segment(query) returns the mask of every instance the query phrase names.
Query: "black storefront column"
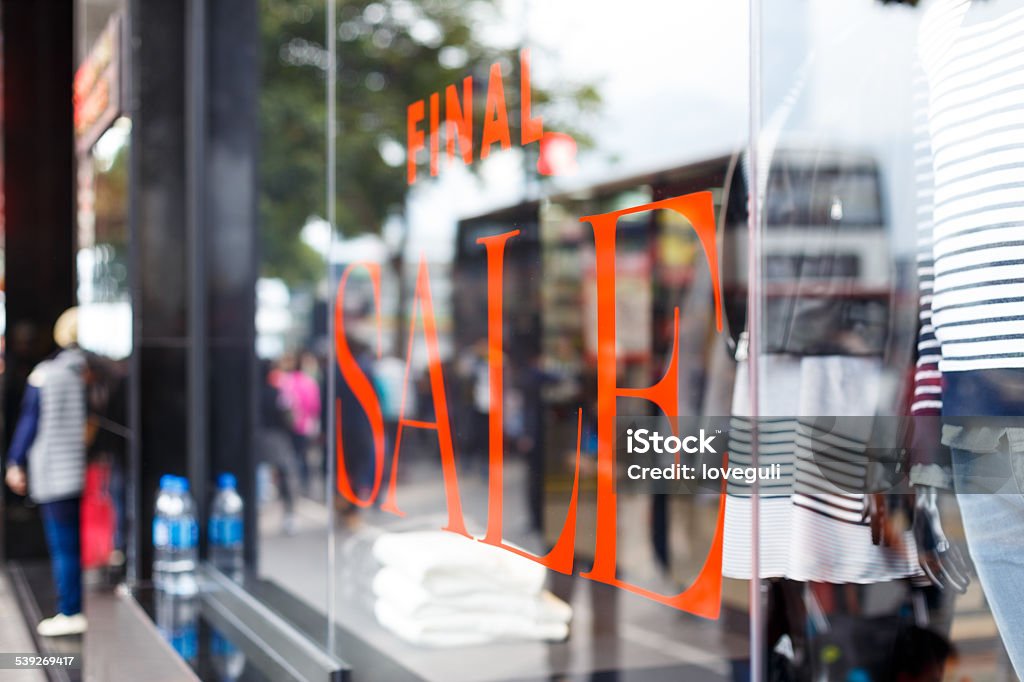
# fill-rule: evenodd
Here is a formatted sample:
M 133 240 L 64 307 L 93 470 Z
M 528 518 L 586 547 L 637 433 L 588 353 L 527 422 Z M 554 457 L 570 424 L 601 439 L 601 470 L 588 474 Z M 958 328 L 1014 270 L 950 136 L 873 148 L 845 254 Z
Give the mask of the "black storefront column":
M 206 282 L 208 294 L 209 451 L 208 460 L 212 476 L 225 470 L 236 474 L 246 507 L 246 565 L 254 568 L 257 551 L 256 449 L 253 444 L 258 388 L 255 363 L 255 296 L 258 267 L 257 190 L 258 185 L 257 160 L 259 97 L 259 9 L 257 0 L 209 0 L 207 4 L 207 118 L 204 231 L 208 237 Z
M 54 350 L 52 327 L 60 313 L 74 302 L 74 233 L 73 222 L 74 156 L 71 94 L 73 67 L 73 8 L 71 0 L 2 0 L 0 15 L 2 30 L 3 122 L 3 205 L 5 250 L 6 344 L 4 356 L 4 453 L 18 414 L 26 379 L 33 366 Z M 2 485 L 4 501 L 2 555 L 12 558 L 47 556 L 42 530 L 34 514 Z
M 257 0 L 162 2 L 132 0 L 129 11 L 132 142 L 131 209 L 134 331 L 131 414 L 133 433 L 131 482 L 135 555 L 129 557 L 133 578 L 148 579 L 153 558 L 149 530 L 159 477 L 167 472 L 188 476 L 203 522 L 215 473 L 228 470 L 238 474 L 243 495 L 253 508 L 254 344 L 257 227 L 255 210 L 258 73 Z
M 149 532 L 159 476 L 166 473 L 187 475 L 187 385 L 188 333 L 184 121 L 184 3 L 133 1 L 128 16 L 130 55 L 129 113 L 132 123 L 129 215 L 133 318 L 133 344 L 129 419 L 132 435 L 128 489 L 132 539 L 129 543 L 129 578 L 149 579 L 153 555 Z

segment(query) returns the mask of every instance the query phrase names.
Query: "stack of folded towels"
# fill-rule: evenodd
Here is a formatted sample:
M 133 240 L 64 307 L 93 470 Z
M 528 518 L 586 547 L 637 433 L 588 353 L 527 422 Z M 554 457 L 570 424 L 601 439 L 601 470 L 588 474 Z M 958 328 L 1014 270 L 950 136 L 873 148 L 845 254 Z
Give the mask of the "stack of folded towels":
M 372 555 L 380 565 L 372 581 L 375 615 L 380 624 L 396 635 L 414 644 L 437 647 L 462 646 L 508 640 L 558 641 L 567 638 L 572 612 L 571 607 L 544 589 L 545 569 L 538 564 L 515 553 L 444 531 L 418 531 L 382 534 L 372 544 Z

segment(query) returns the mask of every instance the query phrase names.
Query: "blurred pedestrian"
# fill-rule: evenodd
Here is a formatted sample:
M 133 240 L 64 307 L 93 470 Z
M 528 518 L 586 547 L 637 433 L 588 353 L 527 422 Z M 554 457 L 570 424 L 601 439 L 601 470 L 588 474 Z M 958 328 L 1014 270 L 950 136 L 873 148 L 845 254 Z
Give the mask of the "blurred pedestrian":
M 299 363 L 298 357 L 292 353 L 287 353 L 280 360 L 279 369 L 274 376 L 274 383 L 280 392 L 284 404 L 289 414 L 289 430 L 303 491 L 308 491 L 310 486 L 310 470 L 307 458 L 311 440 L 318 434 L 321 405 L 320 388 L 316 379 L 305 372 Z
M 70 308 L 59 317 L 54 328 L 54 339 L 61 350 L 35 367 L 29 376 L 20 415 L 8 453 L 7 484 L 16 494 L 29 496 L 39 507 L 43 522 L 55 580 L 59 613 L 38 623 L 37 633 L 49 637 L 80 634 L 86 630 L 87 622 L 82 610 L 80 543 L 80 504 L 84 484 L 86 436 L 85 354 L 78 346 L 78 309 Z
M 463 454 L 469 469 L 480 474 L 485 480 L 488 475 L 489 433 L 489 417 L 491 408 L 489 354 L 488 342 L 486 338 L 480 338 L 465 352 L 461 354 L 457 362 L 457 372 L 459 380 L 467 387 L 469 392 L 466 410 L 468 426 L 463 444 L 465 448 Z
M 314 461 L 310 472 L 319 472 L 320 478 L 317 482 L 318 488 L 315 495 L 316 499 L 322 500 L 325 492 L 326 470 L 326 424 L 328 423 L 326 410 L 328 406 L 326 380 L 326 359 L 313 350 L 306 350 L 300 357 L 300 367 L 304 373 L 314 380 L 318 389 L 319 410 L 316 416 L 316 431 L 311 437 L 312 450 L 314 454 Z
M 260 422 L 257 437 L 260 461 L 273 468 L 277 476 L 277 488 L 283 507 L 282 530 L 287 535 L 293 535 L 296 529 L 294 511 L 295 462 L 296 458 L 291 437 L 291 417 L 286 403 L 276 383 L 270 363 L 263 363 L 259 392 Z

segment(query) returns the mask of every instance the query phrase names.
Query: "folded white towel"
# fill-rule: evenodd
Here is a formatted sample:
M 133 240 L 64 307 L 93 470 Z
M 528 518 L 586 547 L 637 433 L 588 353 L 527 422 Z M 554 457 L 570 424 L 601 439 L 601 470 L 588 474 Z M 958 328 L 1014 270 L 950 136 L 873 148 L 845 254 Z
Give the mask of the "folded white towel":
M 373 544 L 373 556 L 384 566 L 399 571 L 420 584 L 433 595 L 466 593 L 485 590 L 531 594 L 536 594 L 542 591 L 546 570 L 538 564 L 514 553 L 446 531 L 417 531 L 411 532 L 382 534 Z
M 395 569 L 381 568 L 374 577 L 372 587 L 374 595 L 381 601 L 387 602 L 394 611 L 411 618 L 432 618 L 454 616 L 465 614 L 491 614 L 496 613 L 519 616 L 543 623 L 568 623 L 572 617 L 572 610 L 570 606 L 547 591 L 534 595 L 498 591 L 494 589 L 443 595 L 433 594 L 417 582 Z
M 568 625 L 564 623 L 540 623 L 528 618 L 495 613 L 483 613 L 452 615 L 428 618 L 418 618 L 410 617 L 395 609 L 392 605 L 380 599 L 375 606 L 375 615 L 381 625 L 408 642 L 422 646 L 441 647 L 456 647 L 502 641 L 562 641 L 568 636 Z

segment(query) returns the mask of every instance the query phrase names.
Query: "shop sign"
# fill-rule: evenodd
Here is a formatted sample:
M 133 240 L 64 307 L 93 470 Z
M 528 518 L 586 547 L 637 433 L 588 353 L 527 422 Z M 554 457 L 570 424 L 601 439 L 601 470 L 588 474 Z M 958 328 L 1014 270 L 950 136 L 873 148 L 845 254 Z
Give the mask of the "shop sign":
M 114 14 L 74 75 L 73 86 L 74 128 L 77 148 L 80 153 L 86 153 L 89 149 L 118 116 L 120 112 L 120 16 Z
M 694 228 L 711 273 L 718 332 L 722 329 L 722 296 L 719 278 L 713 200 L 707 190 L 579 219 L 591 226 L 594 248 L 597 392 L 597 475 L 596 542 L 592 566 L 579 574 L 584 578 L 612 585 L 660 603 L 707 618 L 718 618 L 721 602 L 725 496 L 721 496 L 715 534 L 703 567 L 695 581 L 678 595 L 662 595 L 617 577 L 617 543 L 618 511 L 615 487 L 616 455 L 614 447 L 618 397 L 648 400 L 667 416 L 679 415 L 679 307 L 674 308 L 674 336 L 669 365 L 662 379 L 649 388 L 626 388 L 618 385 L 617 319 L 621 298 L 616 262 L 616 228 L 620 217 L 658 210 L 675 212 Z M 384 486 L 383 471 L 391 471 L 380 509 L 403 517 L 397 493 L 402 439 L 410 428 L 433 432 L 438 439 L 448 518 L 445 530 L 470 538 L 463 516 L 453 434 L 427 262 L 421 255 L 415 284 L 401 405 L 390 467 L 385 467 L 385 429 L 380 399 L 372 382 L 357 361 L 347 341 L 345 311 L 346 287 L 353 272 L 364 269 L 372 282 L 378 355 L 383 358 L 381 307 L 381 267 L 375 262 L 350 263 L 340 278 L 334 304 L 336 358 L 342 377 L 356 398 L 371 427 L 374 445 L 374 479 L 368 493 L 355 490 L 348 473 L 342 435 L 344 428 L 340 399 L 334 399 L 337 489 L 342 496 L 359 507 L 374 505 Z M 583 414 L 583 406 L 578 409 L 576 460 L 573 487 L 561 533 L 552 550 L 541 557 L 506 543 L 503 538 L 503 460 L 504 456 L 503 375 L 503 274 L 506 245 L 520 235 L 519 229 L 481 237 L 476 241 L 485 247 L 487 280 L 487 335 L 490 402 L 489 423 L 488 517 L 485 535 L 477 540 L 528 558 L 552 570 L 569 575 L 574 574 Z M 413 365 L 413 350 L 417 337 L 417 315 L 422 319 L 422 341 L 427 348 L 430 395 L 435 421 L 423 421 L 407 416 L 406 390 Z

